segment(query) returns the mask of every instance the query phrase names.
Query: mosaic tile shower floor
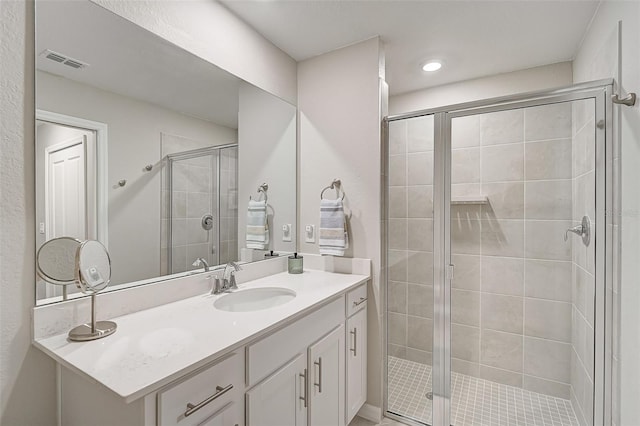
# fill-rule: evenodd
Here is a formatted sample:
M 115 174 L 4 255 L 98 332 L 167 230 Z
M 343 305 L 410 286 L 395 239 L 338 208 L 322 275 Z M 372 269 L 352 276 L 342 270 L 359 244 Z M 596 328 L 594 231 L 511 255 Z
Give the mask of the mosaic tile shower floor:
M 453 372 L 451 380 L 452 390 L 451 423 L 454 426 L 579 426 L 570 401 Z M 432 405 L 425 395 L 432 390 L 431 366 L 389 356 L 389 401 L 388 406 L 390 412 L 428 424 L 431 422 Z

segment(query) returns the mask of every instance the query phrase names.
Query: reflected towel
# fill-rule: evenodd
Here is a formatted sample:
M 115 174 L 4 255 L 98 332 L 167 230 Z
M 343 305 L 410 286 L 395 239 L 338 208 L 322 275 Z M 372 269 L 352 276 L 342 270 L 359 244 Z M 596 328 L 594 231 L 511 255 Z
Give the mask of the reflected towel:
M 257 201 L 255 200 L 249 200 L 247 215 L 246 238 L 246 248 L 263 250 L 267 249 L 269 241 L 269 232 L 267 218 L 267 207 L 266 200 Z
M 345 251 L 349 246 L 346 221 L 342 199 L 330 200 L 321 199 L 320 208 L 319 248 L 320 254 L 340 256 L 344 256 Z

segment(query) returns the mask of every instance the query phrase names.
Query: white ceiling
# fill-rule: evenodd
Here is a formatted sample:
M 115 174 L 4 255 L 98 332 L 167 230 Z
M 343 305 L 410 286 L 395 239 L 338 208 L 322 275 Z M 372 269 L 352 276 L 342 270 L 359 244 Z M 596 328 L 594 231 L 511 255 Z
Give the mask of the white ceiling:
M 220 0 L 230 10 L 295 59 L 299 61 L 379 35 L 385 44 L 387 78 L 392 95 L 438 85 L 543 65 L 572 60 L 597 8 L 598 1 L 580 0 L 443 1 L 411 0 L 341 0 Z M 428 59 L 441 59 L 445 65 L 436 73 L 425 73 L 420 66 Z
M 238 90 L 241 80 L 217 67 L 89 1 L 41 1 L 36 2 L 36 65 L 38 69 L 99 88 L 154 104 L 195 117 L 201 118 L 232 128 L 237 128 Z M 89 64 L 87 68 L 79 70 L 51 61 L 39 55 L 47 49 Z

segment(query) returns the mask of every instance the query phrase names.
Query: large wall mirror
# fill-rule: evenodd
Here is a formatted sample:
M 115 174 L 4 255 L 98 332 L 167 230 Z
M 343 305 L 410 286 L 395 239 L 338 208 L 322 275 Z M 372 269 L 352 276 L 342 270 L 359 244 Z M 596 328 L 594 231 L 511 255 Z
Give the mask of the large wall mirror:
M 211 266 L 239 260 L 248 261 L 263 259 L 266 252 L 288 253 L 296 250 L 296 108 L 88 0 L 37 0 L 36 11 L 36 249 L 49 239 L 63 236 L 101 241 L 109 250 L 112 262 L 112 289 L 152 282 L 181 274 L 203 272 L 204 261 Z M 37 279 L 37 305 L 63 300 L 63 289 Z M 75 297 L 75 286 L 68 287 L 64 297 Z

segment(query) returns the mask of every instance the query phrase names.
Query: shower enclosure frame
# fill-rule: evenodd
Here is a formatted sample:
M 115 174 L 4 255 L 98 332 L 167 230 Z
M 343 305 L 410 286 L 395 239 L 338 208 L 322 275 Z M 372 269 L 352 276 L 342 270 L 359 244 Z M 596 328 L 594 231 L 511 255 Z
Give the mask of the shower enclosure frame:
M 434 119 L 433 232 L 434 243 L 433 264 L 433 304 L 432 417 L 431 426 L 447 426 L 451 424 L 451 287 L 454 270 L 451 260 L 450 217 L 451 189 L 451 120 L 457 117 L 589 99 L 594 99 L 596 128 L 605 131 L 596 131 L 595 142 L 595 264 L 595 289 L 594 356 L 594 424 L 611 425 L 612 292 L 613 284 L 613 237 L 612 216 L 605 213 L 614 211 L 613 136 L 613 79 L 606 79 L 544 91 L 530 92 L 434 108 L 386 117 L 383 122 L 383 189 L 382 200 L 389 200 L 389 158 L 388 151 L 390 122 L 432 115 Z M 385 284 L 383 342 L 384 369 L 383 386 L 383 415 L 416 426 L 424 424 L 388 411 L 388 267 L 387 263 L 389 202 L 385 201 L 383 212 L 384 224 L 383 231 L 382 258 L 386 267 L 382 270 Z
M 216 159 L 216 168 L 217 176 L 216 180 L 218 188 L 218 196 L 215 202 L 215 207 L 218 214 L 214 219 L 218 233 L 218 240 L 220 240 L 219 232 L 220 226 L 220 161 L 220 151 L 229 148 L 238 148 L 238 143 L 218 145 L 170 154 L 166 156 L 167 173 L 166 178 L 168 192 L 167 205 L 162 207 L 168 209 L 169 213 L 167 223 L 167 230 L 166 245 L 167 255 L 166 259 L 167 269 L 167 273 L 171 274 L 172 265 L 173 230 L 173 222 L 171 213 L 173 206 L 173 162 L 176 161 L 190 159 L 205 155 L 211 155 L 218 151 Z M 220 247 L 215 247 L 219 254 Z

